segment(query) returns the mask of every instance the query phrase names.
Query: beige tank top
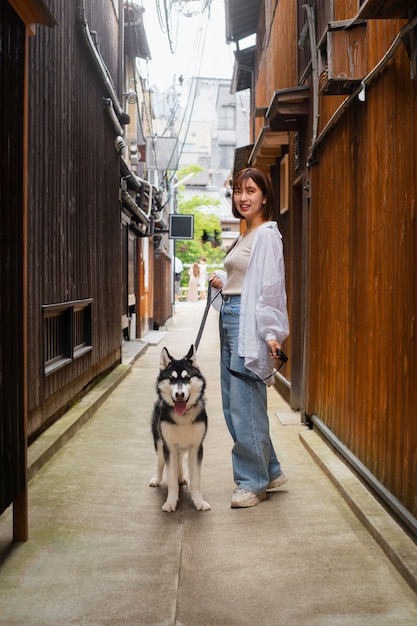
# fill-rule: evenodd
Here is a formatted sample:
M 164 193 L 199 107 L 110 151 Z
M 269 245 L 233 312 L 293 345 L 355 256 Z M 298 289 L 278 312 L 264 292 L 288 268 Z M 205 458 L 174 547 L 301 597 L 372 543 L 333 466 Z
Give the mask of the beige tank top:
M 232 249 L 225 258 L 224 265 L 227 275 L 226 283 L 223 289 L 223 295 L 227 296 L 240 295 L 242 291 L 243 283 L 249 261 L 253 239 L 257 229 L 255 229 L 248 234 L 240 236 Z

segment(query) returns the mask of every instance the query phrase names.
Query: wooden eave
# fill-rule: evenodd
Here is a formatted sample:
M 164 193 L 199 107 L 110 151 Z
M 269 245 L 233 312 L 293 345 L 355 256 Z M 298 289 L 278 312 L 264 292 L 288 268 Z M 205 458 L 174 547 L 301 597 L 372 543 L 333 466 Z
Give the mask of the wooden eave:
M 289 89 L 276 90 L 267 111 L 265 116 L 272 131 L 296 131 L 304 121 L 309 111 L 310 88 L 307 86 L 302 86 Z
M 243 146 L 235 149 L 234 165 L 233 172 L 233 178 L 241 169 L 248 168 L 249 158 L 253 149 L 253 144 L 248 144 L 250 145 Z
M 142 7 L 132 4 L 124 4 L 124 44 L 125 54 L 130 57 L 134 57 L 151 60 L 151 54 L 144 27 L 143 16 L 144 10 Z
M 232 94 L 252 87 L 252 77 L 255 67 L 255 46 L 242 50 L 238 50 L 234 51 L 235 59 L 232 81 L 231 92 Z
M 251 167 L 255 167 L 268 172 L 270 167 L 275 165 L 278 157 L 282 156 L 283 152 L 282 147 L 289 144 L 289 132 L 274 132 L 268 127 L 263 127 L 260 133 L 249 157 L 248 162 Z
M 262 0 L 225 0 L 226 43 L 236 42 L 253 34 L 257 33 L 260 14 L 262 6 Z
M 10 0 L 8 1 L 29 30 L 31 34 L 35 34 L 35 25 L 38 24 L 51 27 L 56 26 L 58 23 L 56 19 L 44 0 Z
M 359 9 L 357 16 L 357 18 L 366 19 L 385 19 L 406 18 L 408 9 L 413 5 L 413 0 L 363 0 Z

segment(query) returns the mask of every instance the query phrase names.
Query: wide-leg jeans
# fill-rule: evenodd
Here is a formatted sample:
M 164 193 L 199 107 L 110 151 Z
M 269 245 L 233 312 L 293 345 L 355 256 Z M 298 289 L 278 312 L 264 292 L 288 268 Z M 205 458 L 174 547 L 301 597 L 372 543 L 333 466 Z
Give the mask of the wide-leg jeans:
M 265 383 L 244 367 L 244 358 L 238 356 L 238 345 L 240 302 L 240 296 L 224 297 L 220 317 L 221 347 L 221 385 L 223 410 L 227 426 L 234 442 L 232 457 L 234 480 L 237 486 L 257 494 L 264 493 L 270 481 L 274 480 L 283 473 L 270 438 L 267 408 L 267 392 Z M 249 376 L 251 381 L 243 380 L 230 372 L 230 370 Z

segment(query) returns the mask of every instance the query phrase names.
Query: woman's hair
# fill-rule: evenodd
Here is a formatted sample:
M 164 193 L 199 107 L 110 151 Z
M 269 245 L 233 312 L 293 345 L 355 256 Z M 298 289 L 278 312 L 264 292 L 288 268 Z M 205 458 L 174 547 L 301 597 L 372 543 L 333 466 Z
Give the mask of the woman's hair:
M 271 184 L 269 179 L 265 173 L 255 168 L 248 167 L 248 168 L 243 169 L 237 173 L 232 184 L 233 193 L 236 188 L 241 188 L 245 186 L 249 178 L 261 189 L 265 200 L 265 203 L 262 208 L 262 217 L 265 221 L 269 221 L 273 219 L 273 193 Z M 235 218 L 245 219 L 238 211 L 235 206 L 232 195 L 232 211 Z
M 193 275 L 196 277 L 198 277 L 200 273 L 199 268 L 199 266 L 197 262 L 194 262 L 193 267 Z

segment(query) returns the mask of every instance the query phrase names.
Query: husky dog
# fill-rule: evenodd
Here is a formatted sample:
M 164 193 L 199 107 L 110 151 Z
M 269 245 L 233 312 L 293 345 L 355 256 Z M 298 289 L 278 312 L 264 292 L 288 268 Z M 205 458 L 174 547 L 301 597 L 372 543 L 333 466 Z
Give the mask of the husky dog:
M 200 488 L 201 465 L 203 456 L 203 443 L 207 430 L 207 419 L 204 394 L 206 383 L 196 363 L 195 350 L 193 344 L 186 356 L 181 359 L 174 359 L 166 348 L 162 349 L 160 360 L 160 371 L 156 386 L 158 398 L 155 403 L 152 419 L 152 430 L 157 458 L 156 474 L 149 483 L 152 488 L 160 485 L 165 464 L 166 466 L 168 493 L 166 501 L 162 507 L 162 511 L 175 512 L 179 496 L 179 485 L 188 483 L 183 474 L 183 455 L 188 452 L 189 477 L 191 498 L 197 510 L 210 510 L 210 505 L 203 500 Z

